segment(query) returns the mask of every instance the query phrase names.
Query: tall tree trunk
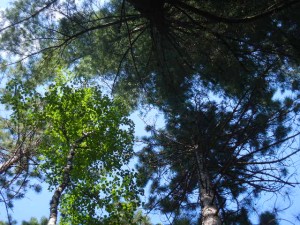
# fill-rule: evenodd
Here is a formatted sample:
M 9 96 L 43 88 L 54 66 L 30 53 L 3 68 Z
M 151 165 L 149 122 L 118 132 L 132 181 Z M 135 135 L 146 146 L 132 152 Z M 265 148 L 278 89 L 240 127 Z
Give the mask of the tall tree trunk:
M 72 169 L 73 157 L 74 159 L 75 151 L 75 147 L 73 146 L 71 146 L 67 159 L 67 164 L 64 168 L 63 173 L 63 179 L 61 183 L 56 189 L 52 197 L 50 204 L 50 215 L 48 223 L 48 225 L 56 225 L 57 221 L 58 208 L 61 196 L 63 192 L 67 187 L 69 183 L 70 179 L 70 173 Z
M 200 197 L 201 209 L 202 221 L 202 225 L 221 225 L 221 221 L 219 216 L 218 214 L 218 210 L 215 203 L 214 192 L 211 186 L 211 182 L 207 170 L 204 165 L 204 160 L 202 155 L 197 148 L 195 152 L 196 156 L 199 185 Z
M 67 157 L 67 163 L 63 170 L 63 179 L 61 183 L 56 189 L 52 197 L 50 204 L 50 215 L 48 223 L 48 225 L 56 225 L 57 221 L 58 208 L 61 196 L 64 191 L 67 187 L 70 181 L 70 174 L 72 169 L 74 156 L 75 154 L 76 147 L 86 138 L 91 134 L 94 132 L 86 132 L 88 133 L 84 133 L 84 135 L 77 140 L 76 140 L 74 144 L 70 144 L 70 149 L 69 153 Z M 68 140 L 68 138 L 66 135 L 66 139 Z

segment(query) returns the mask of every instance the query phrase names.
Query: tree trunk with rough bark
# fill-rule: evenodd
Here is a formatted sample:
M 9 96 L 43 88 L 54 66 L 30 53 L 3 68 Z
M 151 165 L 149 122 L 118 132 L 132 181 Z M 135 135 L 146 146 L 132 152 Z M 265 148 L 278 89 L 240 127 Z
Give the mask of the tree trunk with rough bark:
M 218 209 L 215 203 L 215 195 L 213 189 L 212 191 L 211 183 L 208 172 L 207 171 L 204 165 L 204 161 L 203 156 L 202 157 L 197 148 L 195 154 L 196 154 L 197 166 L 199 183 L 200 201 L 201 205 L 202 225 L 221 225 L 221 221 L 219 216 L 218 213 Z

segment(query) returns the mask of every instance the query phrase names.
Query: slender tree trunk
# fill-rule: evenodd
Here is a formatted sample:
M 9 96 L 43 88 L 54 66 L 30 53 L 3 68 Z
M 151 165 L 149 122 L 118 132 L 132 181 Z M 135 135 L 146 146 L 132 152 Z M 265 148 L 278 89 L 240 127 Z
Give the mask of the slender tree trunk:
M 201 209 L 202 221 L 202 225 L 221 225 L 221 221 L 219 216 L 218 214 L 218 210 L 215 203 L 214 196 L 214 192 L 211 187 L 211 182 L 207 171 L 204 165 L 204 160 L 201 154 L 201 152 L 200 154 L 197 148 L 195 152 L 196 155 L 197 165 L 199 184 L 200 197 Z
M 50 204 L 50 215 L 48 223 L 48 225 L 56 225 L 57 221 L 58 208 L 61 196 L 64 191 L 67 187 L 70 181 L 70 174 L 72 169 L 74 156 L 75 154 L 76 147 L 86 138 L 91 134 L 94 132 L 86 132 L 88 133 L 84 133 L 84 135 L 77 140 L 76 140 L 74 144 L 70 144 L 70 149 L 69 153 L 67 157 L 67 163 L 63 171 L 63 179 L 61 183 L 56 189 L 52 197 Z
M 48 223 L 48 225 L 56 225 L 57 221 L 58 208 L 60 199 L 63 192 L 67 187 L 69 183 L 70 179 L 70 173 L 72 169 L 73 157 L 74 159 L 75 151 L 74 146 L 71 146 L 67 159 L 67 164 L 64 168 L 63 173 L 63 178 L 62 182 L 56 189 L 52 197 L 50 204 L 50 215 Z

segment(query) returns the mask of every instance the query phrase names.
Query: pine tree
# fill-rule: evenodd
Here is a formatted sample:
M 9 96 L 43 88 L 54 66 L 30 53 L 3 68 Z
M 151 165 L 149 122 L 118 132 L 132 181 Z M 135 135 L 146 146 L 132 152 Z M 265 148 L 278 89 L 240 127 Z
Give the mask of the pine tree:
M 98 1 L 83 1 L 82 4 L 75 1 L 19 0 L 3 16 L 5 24 L 1 30 L 0 48 L 8 56 L 1 60 L 1 68 L 7 76 L 21 78 L 29 89 L 33 89 L 55 77 L 54 67 L 68 67 L 78 76 L 90 81 L 101 79 L 112 84 L 111 89 L 115 97 L 126 99 L 131 108 L 145 104 L 153 104 L 165 113 L 167 125 L 165 130 L 156 133 L 148 140 L 149 146 L 140 153 L 142 178 L 143 184 L 152 179 L 152 191 L 168 195 L 158 203 L 163 212 L 179 214 L 185 208 L 193 211 L 202 216 L 202 222 L 213 218 L 216 224 L 231 217 L 232 211 L 225 203 L 229 199 L 248 210 L 251 198 L 240 203 L 239 198 L 246 193 L 252 193 L 255 198 L 261 191 L 276 191 L 285 185 L 294 183 L 284 178 L 289 174 L 284 160 L 298 151 L 285 152 L 281 146 L 291 143 L 299 133 L 293 123 L 298 120 L 298 108 L 299 82 L 298 69 L 300 52 L 299 41 L 299 0 L 279 0 L 252 2 L 243 1 L 235 2 L 164 0 L 155 1 L 143 0 L 111 1 L 103 6 L 97 5 Z M 166 168 L 169 183 L 161 183 L 159 172 Z M 292 94 L 290 98 L 274 99 L 279 91 Z M 188 195 L 199 195 L 201 199 L 193 204 Z M 240 210 L 234 216 L 239 216 L 245 213 Z
M 209 94 L 199 94 L 195 96 L 194 101 L 188 101 L 182 109 L 177 105 L 172 105 L 168 108 L 164 108 L 166 117 L 166 128 L 158 131 L 153 128 L 148 128 L 153 134 L 144 140 L 149 145 L 139 154 L 140 161 L 137 165 L 141 174 L 140 182 L 144 185 L 151 181 L 150 195 L 148 205 L 149 209 L 158 209 L 175 217 L 191 212 L 202 221 L 202 225 L 227 223 L 234 218 L 230 214 L 235 214 L 232 208 L 239 209 L 251 209 L 253 200 L 262 192 L 276 192 L 286 185 L 294 186 L 297 181 L 289 180 L 288 173 L 288 165 L 285 160 L 290 156 L 298 153 L 297 148 L 293 151 L 282 147 L 283 143 L 292 143 L 294 138 L 300 134 L 297 127 L 293 126 L 293 122 L 298 116 L 298 102 L 293 103 L 291 99 L 275 100 L 270 99 L 264 107 L 256 102 L 257 88 L 255 92 L 246 91 L 244 97 L 236 101 L 220 97 L 216 100 L 212 100 Z M 237 211 L 237 215 L 246 215 L 244 211 Z M 241 219 L 246 217 L 240 216 Z

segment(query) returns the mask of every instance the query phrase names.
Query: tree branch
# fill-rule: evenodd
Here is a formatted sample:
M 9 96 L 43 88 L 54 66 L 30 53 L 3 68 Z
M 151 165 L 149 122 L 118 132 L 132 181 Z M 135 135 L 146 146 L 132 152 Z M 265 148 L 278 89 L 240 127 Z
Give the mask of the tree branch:
M 278 11 L 282 10 L 296 4 L 300 3 L 300 0 L 296 0 L 288 1 L 284 0 L 269 7 L 264 11 L 261 13 L 254 15 L 241 18 L 232 18 L 219 16 L 209 12 L 199 9 L 187 4 L 184 2 L 179 0 L 175 1 L 167 0 L 170 4 L 175 5 L 182 8 L 201 16 L 213 21 L 218 22 L 235 24 L 240 23 L 247 23 L 254 22 L 262 18 L 269 16 L 274 13 Z

